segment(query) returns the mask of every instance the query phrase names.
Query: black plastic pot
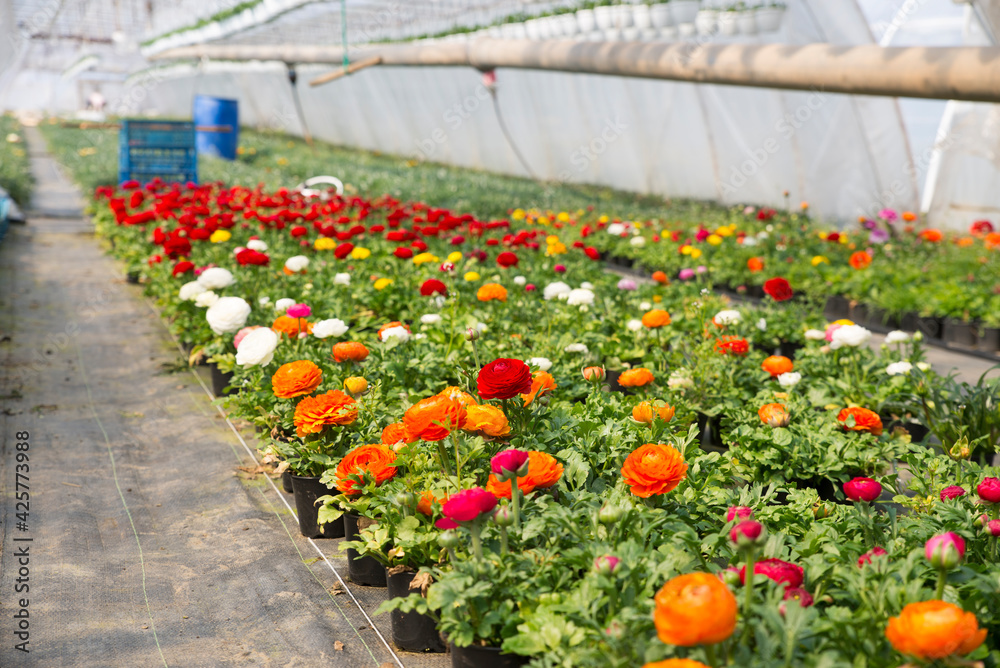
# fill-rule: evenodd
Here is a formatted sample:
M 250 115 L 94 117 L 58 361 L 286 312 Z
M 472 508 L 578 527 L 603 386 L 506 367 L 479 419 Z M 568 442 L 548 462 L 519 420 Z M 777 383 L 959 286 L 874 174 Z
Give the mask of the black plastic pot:
M 360 557 L 355 549 L 346 549 L 348 565 L 348 578 L 356 584 L 368 586 L 387 587 L 385 567 L 375 559 L 369 556 Z M 359 539 L 359 524 L 360 516 L 347 513 L 344 517 L 345 534 L 347 539 L 352 541 Z
M 798 488 L 812 488 L 816 490 L 820 499 L 826 501 L 837 501 L 837 491 L 842 487 L 839 481 L 826 478 L 810 478 L 808 479 L 792 479 L 788 482 L 793 484 Z M 783 504 L 787 495 L 778 493 L 777 497 Z
M 912 331 L 919 331 L 927 338 L 937 339 L 941 338 L 942 322 L 941 318 L 933 317 L 922 317 L 915 313 L 911 312 L 903 315 L 901 319 L 901 329 Z
M 699 437 L 699 441 L 703 450 L 714 451 L 723 451 L 727 449 L 724 444 L 721 437 L 721 418 L 718 416 L 711 417 L 702 413 L 698 413 Z
M 868 307 L 864 304 L 852 301 L 850 305 L 848 318 L 859 325 L 864 326 L 868 324 Z
M 216 364 L 211 364 L 211 375 L 213 392 L 216 397 L 227 396 L 236 393 L 233 389 L 228 390 L 226 389 L 231 383 L 233 376 L 232 372 L 227 373 L 221 372 Z
M 137 271 L 129 271 L 126 276 L 126 280 L 128 284 L 139 284 L 140 280 L 140 273 Z
M 977 339 L 977 350 L 993 354 L 1000 350 L 1000 329 L 987 327 L 980 329 Z
M 317 498 L 330 494 L 331 490 L 319 481 L 319 477 L 309 476 L 300 476 L 291 474 L 292 492 L 294 496 L 301 535 L 311 538 L 321 537 L 326 538 L 340 538 L 345 536 L 344 522 L 339 521 L 328 523 L 321 528 L 318 524 L 318 507 L 314 504 Z
M 942 337 L 946 343 L 971 348 L 976 345 L 976 328 L 971 322 L 949 318 L 944 320 Z
M 763 288 L 763 286 L 755 285 L 748 285 L 746 291 L 746 295 L 751 298 L 759 299 L 763 299 L 765 295 Z
M 291 494 L 293 493 L 292 475 L 290 470 L 286 469 L 282 474 L 281 478 L 282 488 L 284 492 Z
M 824 308 L 824 317 L 831 321 L 848 317 L 849 313 L 849 300 L 839 295 L 835 295 L 827 298 Z
M 437 630 L 435 620 L 427 615 L 415 612 L 402 612 L 394 609 L 390 614 L 391 622 L 391 632 L 393 643 L 401 650 L 420 652 L 445 652 L 446 648 Z M 386 579 L 389 598 L 404 598 L 410 595 L 409 585 L 415 576 L 416 572 L 406 572 L 390 575 L 386 572 Z
M 784 356 L 790 359 L 794 360 L 797 353 L 805 347 L 803 344 L 793 342 L 783 341 L 780 343 L 776 354 Z
M 452 644 L 450 648 L 452 660 L 452 668 L 516 668 L 527 664 L 529 658 L 514 654 L 502 654 L 499 647 L 485 647 L 473 645 L 466 647 L 457 647 Z
M 607 370 L 605 378 L 607 384 L 612 392 L 616 392 L 628 395 L 633 394 L 632 390 L 619 384 L 618 379 L 622 372 L 618 371 Z
M 891 318 L 888 312 L 884 309 L 872 306 L 868 306 L 867 313 L 867 327 L 883 327 L 889 325 Z

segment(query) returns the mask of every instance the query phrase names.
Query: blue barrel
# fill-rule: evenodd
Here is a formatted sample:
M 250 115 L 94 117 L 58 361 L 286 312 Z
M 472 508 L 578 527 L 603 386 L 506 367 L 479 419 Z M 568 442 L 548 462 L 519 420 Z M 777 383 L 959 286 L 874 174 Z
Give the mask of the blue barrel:
M 223 99 L 199 95 L 194 98 L 193 120 L 196 126 L 196 147 L 199 155 L 205 155 L 232 160 L 236 159 L 239 127 L 238 120 L 238 100 Z

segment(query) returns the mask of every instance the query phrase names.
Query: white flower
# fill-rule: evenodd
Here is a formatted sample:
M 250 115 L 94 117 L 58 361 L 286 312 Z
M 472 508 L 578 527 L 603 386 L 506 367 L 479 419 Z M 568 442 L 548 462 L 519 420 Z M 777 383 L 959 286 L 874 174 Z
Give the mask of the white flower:
M 208 290 L 198 294 L 194 301 L 196 306 L 202 308 L 207 308 L 212 306 L 219 301 L 220 298 L 214 291 Z
M 923 362 L 916 363 L 916 367 L 923 372 L 927 372 L 931 369 L 931 365 L 927 363 Z
M 594 286 L 592 283 L 588 282 L 582 282 L 580 286 L 581 289 L 591 290 L 592 291 L 594 290 Z
M 241 366 L 267 365 L 272 361 L 275 350 L 281 338 L 273 329 L 262 327 L 249 332 L 242 340 L 236 355 L 236 363 Z
M 196 281 L 207 290 L 215 290 L 225 288 L 233 284 L 235 280 L 232 273 L 227 269 L 220 267 L 210 267 L 202 272 Z
M 275 303 L 274 307 L 276 312 L 283 313 L 290 307 L 296 304 L 296 302 L 294 299 L 286 298 L 281 298 Z
M 806 340 L 814 340 L 821 341 L 825 340 L 825 333 L 823 330 L 813 329 L 808 329 L 804 335 Z
M 764 318 L 760 318 L 756 323 L 756 327 L 761 331 L 766 331 L 767 327 L 767 324 L 765 319 Z
M 383 330 L 381 334 L 381 339 L 383 342 L 387 342 L 391 339 L 396 339 L 401 343 L 408 341 L 410 337 L 410 332 L 403 326 L 396 326 Z
M 886 373 L 891 376 L 901 375 L 905 375 L 909 374 L 913 367 L 913 365 L 906 361 L 901 361 L 899 362 L 891 363 L 886 368 Z
M 626 326 L 629 330 L 635 332 L 639 331 L 643 329 L 643 325 L 640 319 L 632 319 L 627 322 Z
M 619 236 L 626 231 L 626 227 L 622 224 L 618 223 L 613 223 L 607 226 L 607 233 L 613 236 Z
M 716 314 L 713 320 L 715 324 L 722 326 L 738 324 L 741 320 L 741 313 L 737 310 L 722 310 Z
M 843 346 L 856 347 L 860 346 L 868 342 L 871 337 L 871 332 L 863 327 L 856 325 L 846 325 L 838 328 L 833 332 L 830 347 L 835 350 Z
M 191 281 L 186 283 L 180 288 L 179 297 L 182 301 L 188 301 L 195 298 L 206 290 L 198 281 Z
M 418 333 L 412 336 L 413 340 L 422 340 L 427 338 L 427 335 L 423 333 Z
M 335 285 L 350 285 L 351 278 L 349 273 L 336 273 L 333 281 Z
M 312 335 L 317 338 L 324 339 L 332 336 L 337 337 L 341 336 L 347 332 L 349 328 L 344 321 L 335 318 L 333 319 L 325 319 L 318 322 L 313 326 Z
M 800 382 L 802 377 L 800 373 L 796 372 L 787 372 L 777 376 L 777 379 L 780 385 L 784 388 L 792 388 Z
M 484 323 L 478 322 L 475 324 L 475 328 L 481 333 L 485 333 L 488 329 L 488 326 Z
M 581 343 L 572 343 L 565 347 L 564 352 L 571 353 L 587 353 L 588 349 L 586 345 Z
M 306 270 L 310 262 L 309 258 L 303 255 L 289 257 L 285 262 L 284 267 L 289 271 L 295 273 L 299 273 Z
M 891 344 L 904 343 L 909 341 L 911 337 L 908 333 L 900 330 L 895 330 L 889 332 L 885 337 L 884 343 Z
M 680 389 L 694 386 L 693 380 L 688 376 L 686 371 L 678 369 L 672 372 L 668 380 L 668 387 L 671 389 Z
M 439 308 L 443 307 L 446 303 L 446 299 L 443 295 L 438 295 L 431 299 L 432 303 Z
M 215 334 L 233 333 L 243 327 L 251 311 L 251 307 L 244 299 L 237 297 L 222 297 L 206 311 L 206 320 Z
M 589 305 L 593 304 L 596 295 L 588 289 L 581 288 L 579 289 L 575 289 L 570 291 L 567 297 L 567 304 L 571 306 L 576 305 Z
M 652 304 L 648 301 L 644 301 L 639 304 L 639 309 L 643 311 L 647 311 L 651 309 L 652 308 Z
M 524 286 L 527 282 L 527 278 L 521 275 L 517 275 L 519 276 L 514 277 L 513 281 L 516 285 L 520 286 Z
M 634 236 L 630 241 L 630 245 L 634 247 L 639 248 L 643 247 L 646 243 L 645 237 L 641 236 Z
M 570 286 L 563 282 L 557 281 L 546 286 L 543 291 L 543 296 L 545 300 L 550 300 L 554 298 L 565 299 L 571 291 Z
M 421 316 L 420 320 L 422 324 L 429 325 L 436 324 L 442 321 L 442 317 L 438 314 L 432 314 L 425 314 Z
M 540 357 L 533 357 L 528 360 L 530 365 L 538 367 L 542 371 L 548 371 L 552 366 L 552 362 L 548 358 Z
M 264 252 L 268 250 L 268 246 L 266 242 L 258 239 L 254 239 L 247 242 L 246 247 L 252 250 L 260 252 Z
M 751 236 L 747 236 L 743 238 L 742 245 L 747 246 L 753 246 L 757 245 L 757 239 Z
M 262 296 L 258 298 L 258 303 L 262 306 L 266 305 L 271 302 L 270 301 L 270 297 L 268 296 Z

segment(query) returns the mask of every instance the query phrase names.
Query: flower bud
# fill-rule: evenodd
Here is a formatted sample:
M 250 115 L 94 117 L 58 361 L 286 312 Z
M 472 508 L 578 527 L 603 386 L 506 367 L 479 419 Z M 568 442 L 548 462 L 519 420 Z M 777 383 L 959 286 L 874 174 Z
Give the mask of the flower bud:
M 989 520 L 984 527 L 986 533 L 991 536 L 995 538 L 1000 537 L 1000 520 Z
M 584 380 L 596 382 L 603 381 L 607 375 L 604 367 L 594 366 L 583 368 L 582 373 Z
M 600 509 L 598 517 L 600 523 L 607 526 L 610 525 L 615 524 L 621 520 L 625 510 L 620 507 L 610 504 L 606 504 Z
M 620 561 L 616 556 L 607 555 L 606 556 L 598 557 L 594 560 L 594 570 L 603 575 L 608 576 L 614 573 L 618 568 Z
M 742 585 L 742 581 L 740 575 L 740 570 L 735 567 L 731 566 L 719 573 L 720 579 L 727 585 L 730 587 L 737 587 Z
M 949 451 L 952 458 L 957 459 L 966 460 L 971 457 L 971 449 L 969 446 L 969 441 L 967 436 L 964 435 L 956 441 Z
M 415 495 L 411 492 L 407 491 L 401 491 L 395 495 L 394 500 L 398 505 L 409 510 L 415 508 L 417 500 Z
M 843 490 L 847 498 L 855 502 L 863 501 L 867 502 L 871 502 L 879 498 L 882 492 L 882 485 L 871 478 L 857 477 L 843 484 Z
M 493 517 L 494 522 L 499 526 L 506 527 L 512 526 L 514 522 L 514 516 L 509 507 L 507 506 L 498 506 L 494 512 Z
M 932 537 L 925 545 L 925 556 L 936 569 L 945 570 L 954 568 L 962 562 L 965 552 L 965 543 L 963 538 L 954 532 L 949 532 Z
M 438 544 L 442 547 L 448 549 L 452 549 L 458 546 L 461 541 L 459 534 L 453 530 L 446 530 L 438 537 Z
M 753 509 L 745 506 L 730 506 L 727 511 L 726 518 L 727 522 L 732 522 L 738 520 L 742 521 L 751 519 L 754 513 Z
M 480 333 L 478 329 L 474 327 L 469 327 L 466 329 L 465 336 L 466 340 L 471 341 L 477 341 L 480 337 Z
M 912 340 L 918 342 L 923 340 L 923 335 L 920 331 L 916 331 L 912 336 Z
M 876 546 L 859 557 L 857 563 L 859 568 L 867 564 L 871 564 L 874 557 L 884 556 L 888 554 L 886 550 L 880 546 Z
M 752 520 L 743 520 L 733 527 L 730 533 L 730 538 L 735 545 L 740 548 L 746 548 L 761 545 L 766 542 L 767 534 L 765 527 L 759 522 Z
M 943 501 L 952 500 L 963 496 L 967 493 L 964 488 L 956 485 L 948 486 L 940 492 L 940 499 Z
M 831 516 L 833 512 L 832 508 L 828 505 L 820 501 L 813 505 L 813 514 L 815 519 L 824 519 Z
M 351 395 L 359 395 L 365 392 L 368 388 L 368 382 L 364 377 L 356 376 L 352 376 L 344 379 L 344 387 Z

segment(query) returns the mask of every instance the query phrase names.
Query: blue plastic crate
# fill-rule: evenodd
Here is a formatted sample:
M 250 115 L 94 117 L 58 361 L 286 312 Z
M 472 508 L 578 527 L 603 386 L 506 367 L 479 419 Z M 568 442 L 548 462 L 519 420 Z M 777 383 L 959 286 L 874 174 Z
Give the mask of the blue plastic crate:
M 179 121 L 137 120 L 122 120 L 120 133 L 119 162 L 119 182 L 130 180 L 146 183 L 157 177 L 167 182 L 197 182 L 197 154 L 195 144 L 195 126 L 193 122 Z

